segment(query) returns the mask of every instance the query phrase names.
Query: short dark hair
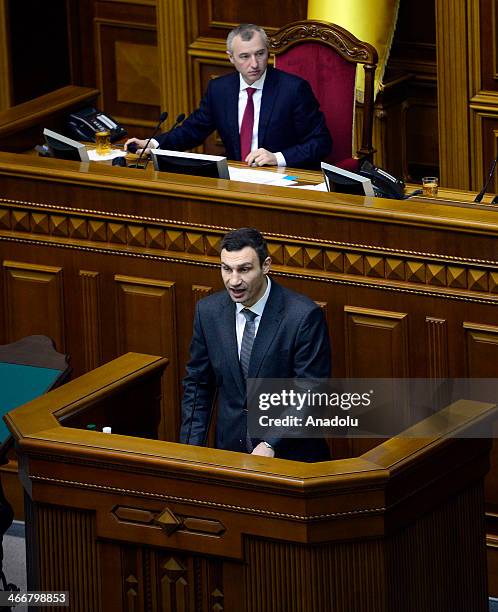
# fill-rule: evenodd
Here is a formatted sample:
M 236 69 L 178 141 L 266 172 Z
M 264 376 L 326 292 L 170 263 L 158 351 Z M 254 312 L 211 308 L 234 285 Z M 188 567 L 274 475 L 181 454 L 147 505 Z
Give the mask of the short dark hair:
M 262 235 L 257 229 L 244 227 L 233 230 L 227 233 L 223 238 L 221 242 L 221 250 L 234 251 L 238 251 L 248 246 L 254 249 L 258 256 L 261 266 L 269 255 L 266 241 Z
M 228 34 L 226 43 L 227 45 L 227 50 L 231 55 L 232 51 L 232 44 L 235 37 L 239 35 L 243 41 L 247 41 L 251 40 L 255 32 L 257 32 L 261 34 L 264 43 L 267 49 L 269 46 L 269 42 L 268 37 L 264 29 L 257 25 L 253 24 L 241 24 L 235 28 Z

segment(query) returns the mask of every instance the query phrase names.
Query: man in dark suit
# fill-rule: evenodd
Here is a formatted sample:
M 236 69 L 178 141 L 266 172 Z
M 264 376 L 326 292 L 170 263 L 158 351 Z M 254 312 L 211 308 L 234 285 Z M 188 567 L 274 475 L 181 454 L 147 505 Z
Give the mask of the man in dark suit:
M 226 290 L 200 300 L 196 308 L 187 374 L 183 382 L 184 388 L 180 442 L 204 446 L 215 396 L 218 404 L 216 439 L 216 448 L 303 461 L 320 461 L 329 459 L 328 446 L 323 439 L 280 438 L 272 434 L 271 441 L 250 439 L 247 434 L 246 378 L 329 378 L 331 369 L 331 361 L 328 331 L 322 311 L 315 303 L 305 296 L 286 289 L 267 276 L 271 263 L 265 240 L 259 232 L 252 228 L 242 228 L 226 234 L 221 243 L 221 272 Z
M 237 72 L 211 80 L 198 109 L 194 111 L 182 125 L 161 135 L 153 142 L 153 146 L 164 149 L 183 150 L 191 149 L 201 144 L 214 130 L 218 131 L 226 150 L 226 155 L 229 159 L 245 161 L 249 165 L 273 165 L 297 167 L 316 167 L 330 152 L 332 141 L 318 103 L 308 83 L 301 78 L 267 66 L 268 60 L 268 38 L 263 29 L 253 24 L 244 24 L 232 30 L 227 39 L 227 53 Z M 147 141 L 132 138 L 126 144 L 134 142 L 142 149 Z

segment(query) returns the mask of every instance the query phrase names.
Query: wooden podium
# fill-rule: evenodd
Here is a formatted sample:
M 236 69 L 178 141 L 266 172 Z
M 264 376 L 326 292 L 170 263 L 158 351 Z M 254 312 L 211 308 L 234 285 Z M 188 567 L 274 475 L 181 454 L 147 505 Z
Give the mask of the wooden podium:
M 461 400 L 415 426 L 418 437 L 395 437 L 359 457 L 314 464 L 306 464 L 183 445 L 154 439 L 161 414 L 161 384 L 166 358 L 129 353 L 7 414 L 6 421 L 16 441 L 22 483 L 25 488 L 29 590 L 70 590 L 71 611 L 117 611 L 344 612 L 487 611 L 487 591 L 483 480 L 489 466 L 490 440 L 458 437 L 492 418 L 494 405 Z M 107 424 L 113 427 L 112 435 L 97 431 Z

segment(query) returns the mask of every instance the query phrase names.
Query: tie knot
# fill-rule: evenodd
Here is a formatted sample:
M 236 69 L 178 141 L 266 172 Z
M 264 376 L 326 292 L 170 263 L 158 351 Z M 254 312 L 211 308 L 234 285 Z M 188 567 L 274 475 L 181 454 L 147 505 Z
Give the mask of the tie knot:
M 256 88 L 249 87 L 246 89 L 247 93 L 248 99 L 251 99 L 253 95 L 256 90 Z
M 257 313 L 254 312 L 249 309 L 245 308 L 241 310 L 241 312 L 244 316 L 245 317 L 247 322 L 252 322 L 258 316 Z

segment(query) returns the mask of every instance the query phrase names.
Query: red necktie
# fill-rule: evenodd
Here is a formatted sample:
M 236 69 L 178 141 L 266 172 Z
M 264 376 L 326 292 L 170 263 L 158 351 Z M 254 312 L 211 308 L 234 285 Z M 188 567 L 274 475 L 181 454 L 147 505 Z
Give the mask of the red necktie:
M 244 161 L 251 150 L 251 148 L 254 120 L 254 110 L 253 95 L 256 89 L 250 87 L 246 89 L 247 93 L 247 101 L 241 124 L 240 133 L 241 161 Z

